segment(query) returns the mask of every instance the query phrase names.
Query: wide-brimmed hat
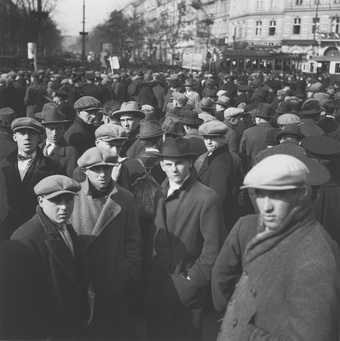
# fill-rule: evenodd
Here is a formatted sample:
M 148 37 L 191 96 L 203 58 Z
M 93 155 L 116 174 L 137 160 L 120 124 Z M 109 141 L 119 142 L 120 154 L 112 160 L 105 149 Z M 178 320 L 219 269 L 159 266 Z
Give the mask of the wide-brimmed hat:
M 187 139 L 180 137 L 174 138 L 168 137 L 164 142 L 162 146 L 160 155 L 163 159 L 165 158 L 174 159 L 189 158 L 187 159 L 195 158 L 197 155 L 192 151 L 191 146 L 189 139 Z
M 257 108 L 256 113 L 255 111 L 255 116 L 261 118 L 268 120 L 274 117 L 274 112 L 273 108 L 270 104 L 266 103 L 260 103 Z
M 193 85 L 193 84 L 192 80 L 188 79 L 187 79 L 184 84 L 185 87 L 192 87 Z
M 318 115 L 321 113 L 322 109 L 318 100 L 314 99 L 307 99 L 303 104 L 301 108 L 300 115 L 303 116 L 313 116 Z
M 325 136 L 309 136 L 305 137 L 301 143 L 302 147 L 306 150 L 307 153 L 319 159 L 323 159 L 330 160 L 334 158 L 338 158 L 340 155 L 340 142 L 331 137 Z
M 188 108 L 184 108 L 186 109 L 182 109 L 177 112 L 179 122 L 180 122 L 183 124 L 191 126 L 198 126 L 202 124 L 203 122 L 203 120 L 199 118 L 197 112 L 194 111 Z
M 145 117 L 145 114 L 139 109 L 138 104 L 136 101 L 129 101 L 127 102 L 123 102 L 121 105 L 120 109 L 112 113 L 111 117 L 118 119 L 123 115 L 129 115 L 142 119 Z
M 41 123 L 46 126 L 46 125 L 57 124 L 65 124 L 70 122 L 70 120 L 67 120 L 64 114 L 59 110 L 58 106 L 54 103 L 47 103 L 43 106 L 41 114 L 42 119 Z
M 159 122 L 155 120 L 142 120 L 140 123 L 140 131 L 138 137 L 141 139 L 148 139 L 162 136 L 164 132 L 163 131 L 161 126 Z

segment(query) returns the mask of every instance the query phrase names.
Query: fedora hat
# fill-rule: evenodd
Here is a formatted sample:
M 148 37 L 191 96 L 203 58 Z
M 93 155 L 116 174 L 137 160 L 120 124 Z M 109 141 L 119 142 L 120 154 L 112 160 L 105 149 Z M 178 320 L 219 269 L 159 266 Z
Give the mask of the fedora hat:
M 320 104 L 318 100 L 314 99 L 307 99 L 303 104 L 301 108 L 300 115 L 303 116 L 313 116 L 318 115 L 321 113 L 322 109 Z
M 138 104 L 136 101 L 130 101 L 126 102 L 123 102 L 121 105 L 120 109 L 112 113 L 111 117 L 118 119 L 123 115 L 129 115 L 134 116 L 141 119 L 145 118 L 145 114 L 139 109 Z
M 293 124 L 289 124 L 291 125 L 286 125 L 276 136 L 278 142 L 282 137 L 287 136 L 293 136 L 297 138 L 298 139 L 302 139 L 304 136 L 297 125 Z
M 203 122 L 203 120 L 199 118 L 197 113 L 194 111 L 190 109 L 186 108 L 186 109 L 179 110 L 177 113 L 179 122 L 180 122 L 183 124 L 193 126 L 198 126 L 202 124 Z
M 175 138 L 169 137 L 164 142 L 162 146 L 160 156 L 164 159 L 171 159 L 186 158 L 191 159 L 196 157 L 197 155 L 192 151 L 191 146 L 189 139 L 187 139 L 180 137 Z
M 192 80 L 188 79 L 187 79 L 184 84 L 185 87 L 192 87 L 193 85 L 193 84 Z
M 65 124 L 70 122 L 70 120 L 67 120 L 63 113 L 61 112 L 56 104 L 52 103 L 46 103 L 43 107 L 41 114 L 42 120 L 42 124 L 46 126 L 46 125 L 53 124 Z
M 162 136 L 163 135 L 163 131 L 161 126 L 159 122 L 155 120 L 142 120 L 140 123 L 140 132 L 138 136 L 141 139 L 148 139 Z
M 255 114 L 256 117 L 262 118 L 266 120 L 268 120 L 274 117 L 274 112 L 273 108 L 270 104 L 266 103 L 260 103 L 257 108 L 257 110 Z

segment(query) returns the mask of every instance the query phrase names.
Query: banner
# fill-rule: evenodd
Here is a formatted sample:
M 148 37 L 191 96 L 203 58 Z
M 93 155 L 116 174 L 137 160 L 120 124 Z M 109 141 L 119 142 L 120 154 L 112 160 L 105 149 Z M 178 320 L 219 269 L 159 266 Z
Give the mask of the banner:
M 36 58 L 37 48 L 37 44 L 34 42 L 29 42 L 28 41 L 27 46 L 28 59 L 34 59 Z
M 200 53 L 184 53 L 183 56 L 182 63 L 182 67 L 187 69 L 196 70 L 201 70 L 203 62 L 203 55 Z
M 118 56 L 112 56 L 108 58 L 110 59 L 109 60 L 110 66 L 112 70 L 119 69 L 120 69 L 120 66 Z

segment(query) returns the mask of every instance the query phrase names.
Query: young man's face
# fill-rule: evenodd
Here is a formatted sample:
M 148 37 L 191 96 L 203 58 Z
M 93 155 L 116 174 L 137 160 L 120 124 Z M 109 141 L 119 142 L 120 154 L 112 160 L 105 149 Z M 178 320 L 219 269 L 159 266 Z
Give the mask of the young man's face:
M 208 152 L 210 153 L 214 151 L 220 147 L 226 144 L 226 140 L 224 136 L 204 136 L 204 142 Z
M 131 115 L 122 115 L 120 118 L 120 123 L 121 125 L 128 134 L 129 134 L 137 123 L 137 120 Z
M 39 205 L 42 209 L 45 215 L 53 222 L 57 224 L 62 224 L 67 223 L 72 213 L 74 205 L 74 195 L 70 194 L 62 194 L 56 197 L 48 199 L 42 195 L 38 199 Z
M 110 185 L 112 181 L 111 175 L 112 171 L 112 166 L 106 165 L 99 165 L 101 166 L 96 166 L 86 169 L 85 173 L 87 176 L 91 184 L 99 191 L 105 191 Z
M 190 174 L 192 166 L 192 162 L 190 160 L 182 159 L 163 159 L 160 164 L 162 169 L 165 173 L 170 182 L 176 183 L 177 184 L 181 184 Z
M 255 197 L 255 201 L 258 208 L 263 221 L 265 227 L 271 230 L 275 230 L 281 227 L 286 218 L 293 209 L 298 205 L 304 189 L 298 188 L 299 189 L 285 190 L 265 190 L 257 189 L 254 191 Z
M 50 124 L 45 126 L 46 139 L 48 143 L 49 142 L 57 145 L 63 138 L 65 131 L 65 126 L 62 124 Z
M 40 141 L 40 135 L 35 131 L 31 129 L 20 129 L 13 134 L 13 138 L 16 143 L 17 143 L 18 151 L 19 154 L 27 154 L 29 155 L 33 153 L 37 148 Z

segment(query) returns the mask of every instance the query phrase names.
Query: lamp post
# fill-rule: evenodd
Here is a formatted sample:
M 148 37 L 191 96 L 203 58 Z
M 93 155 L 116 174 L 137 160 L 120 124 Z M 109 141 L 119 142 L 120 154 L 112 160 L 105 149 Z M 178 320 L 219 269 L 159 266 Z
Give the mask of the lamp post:
M 82 63 L 85 64 L 86 62 L 86 37 L 88 34 L 89 33 L 85 31 L 85 25 L 86 21 L 85 14 L 85 0 L 83 0 L 83 13 L 82 26 L 82 30 L 80 33 L 80 35 L 82 39 Z

